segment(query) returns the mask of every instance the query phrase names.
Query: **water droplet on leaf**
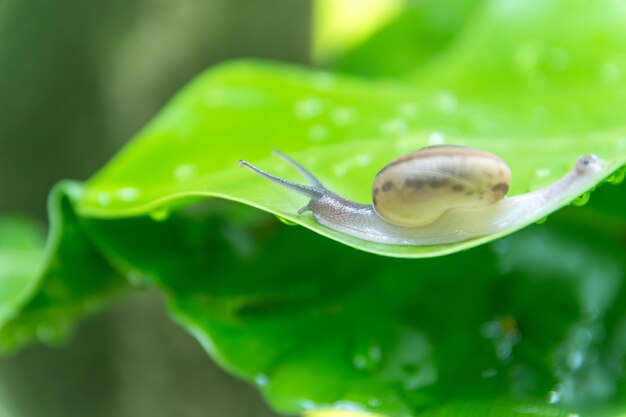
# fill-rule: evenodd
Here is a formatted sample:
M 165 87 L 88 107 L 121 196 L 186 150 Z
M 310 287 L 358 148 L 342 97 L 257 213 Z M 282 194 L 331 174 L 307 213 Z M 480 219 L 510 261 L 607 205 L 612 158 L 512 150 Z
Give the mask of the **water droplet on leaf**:
M 309 119 L 317 117 L 323 113 L 324 107 L 322 102 L 319 98 L 315 97 L 308 97 L 296 103 L 295 108 L 295 112 L 298 117 L 302 119 Z
M 415 104 L 411 103 L 406 103 L 399 106 L 399 112 L 402 117 L 405 117 L 410 119 L 414 119 L 419 115 L 420 111 L 419 107 Z
M 357 111 L 352 108 L 342 107 L 344 108 L 339 108 L 335 109 L 332 113 L 332 120 L 336 125 L 343 126 L 353 123 L 357 117 Z
M 457 110 L 458 106 L 458 99 L 453 93 L 449 91 L 444 90 L 437 93 L 435 100 L 436 104 L 440 110 L 444 113 L 453 113 Z
M 586 204 L 590 199 L 591 192 L 586 192 L 574 200 L 572 202 L 573 205 L 578 206 L 582 206 Z
M 617 63 L 613 62 L 607 62 L 603 64 L 600 70 L 600 78 L 602 83 L 608 86 L 612 86 L 620 82 L 621 76 L 621 68 Z
M 570 57 L 567 51 L 561 48 L 555 48 L 550 51 L 548 58 L 548 64 L 551 69 L 556 72 L 560 72 L 564 71 L 569 67 L 570 63 Z
M 530 75 L 536 72 L 540 64 L 543 60 L 544 51 L 545 47 L 540 41 L 534 40 L 521 45 L 515 52 L 515 55 L 514 59 L 517 65 L 517 68 L 522 72 Z
M 283 223 L 290 226 L 295 226 L 298 224 L 281 216 L 276 215 L 276 218 L 282 222 Z
M 149 214 L 149 215 L 153 220 L 158 222 L 167 220 L 169 218 L 170 214 L 170 210 L 166 208 L 161 208 L 153 210 Z
M 510 248 L 510 240 L 507 238 L 503 238 L 505 239 L 500 239 L 493 242 L 492 246 L 495 252 L 500 254 L 504 254 L 508 252 Z
M 140 193 L 140 190 L 136 188 L 132 187 L 125 187 L 127 188 L 122 188 L 117 191 L 116 195 L 119 199 L 123 201 L 130 202 L 135 200 L 139 197 Z
M 97 197 L 97 199 L 98 203 L 102 206 L 108 206 L 111 202 L 112 198 L 110 194 L 107 192 L 100 192 Z
M 192 178 L 197 175 L 198 167 L 194 164 L 183 164 L 176 167 L 173 174 L 176 180 L 181 182 L 186 181 Z
M 373 408 L 379 407 L 382 405 L 382 401 L 378 398 L 374 397 L 370 397 L 368 400 L 368 405 L 371 407 L 375 407 Z
M 308 134 L 309 139 L 314 142 L 321 142 L 327 139 L 328 139 L 329 133 L 330 132 L 329 128 L 323 125 L 315 125 L 310 128 Z
M 129 271 L 126 276 L 130 284 L 135 287 L 140 287 L 145 285 L 146 283 L 145 277 L 141 272 L 132 270 L 134 271 Z
M 365 167 L 371 164 L 372 160 L 372 156 L 369 154 L 360 154 L 355 157 L 356 166 Z
M 538 178 L 545 178 L 549 176 L 551 172 L 550 169 L 546 168 L 539 168 L 535 170 L 535 177 Z
M 397 118 L 384 122 L 381 126 L 381 133 L 386 136 L 398 136 L 406 134 L 409 130 L 409 127 L 407 121 L 401 118 Z
M 432 132 L 429 137 L 428 141 L 430 146 L 431 145 L 440 145 L 445 143 L 445 138 L 442 132 Z
M 313 88 L 319 91 L 327 91 L 332 89 L 336 83 L 336 78 L 333 74 L 325 72 L 318 72 L 312 76 L 311 81 Z
M 261 386 L 263 387 L 268 385 L 269 383 L 269 377 L 265 374 L 258 374 L 254 379 L 255 383 L 259 386 Z
M 551 404 L 556 404 L 560 401 L 561 397 L 561 393 L 560 392 L 556 390 L 553 390 L 548 393 L 548 403 Z
M 626 177 L 626 166 L 623 166 L 605 180 L 606 182 L 611 184 L 614 185 L 618 185 L 622 183 Z
M 382 350 L 380 345 L 373 343 L 362 346 L 359 346 L 353 357 L 353 366 L 359 370 L 372 371 L 376 369 L 380 363 L 382 359 Z

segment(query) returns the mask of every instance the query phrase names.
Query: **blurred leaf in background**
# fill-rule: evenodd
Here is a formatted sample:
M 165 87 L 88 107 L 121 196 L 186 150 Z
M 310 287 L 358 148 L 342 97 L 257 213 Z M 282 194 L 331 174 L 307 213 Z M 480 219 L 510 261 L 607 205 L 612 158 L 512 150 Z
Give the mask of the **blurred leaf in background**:
M 343 56 L 347 51 L 351 51 L 370 37 L 372 33 L 387 25 L 391 19 L 402 13 L 406 6 L 405 1 L 401 0 L 363 0 L 358 2 L 351 0 L 316 0 L 314 4 L 314 15 L 312 35 L 313 46 L 312 55 L 314 60 L 319 64 L 331 61 L 337 56 Z
M 0 328 L 14 314 L 21 309 L 23 303 L 27 302 L 31 297 L 37 286 L 35 281 L 41 274 L 40 268 L 43 263 L 43 245 L 44 237 L 42 232 L 37 226 L 22 218 L 1 218 L 0 223 L 0 297 Z

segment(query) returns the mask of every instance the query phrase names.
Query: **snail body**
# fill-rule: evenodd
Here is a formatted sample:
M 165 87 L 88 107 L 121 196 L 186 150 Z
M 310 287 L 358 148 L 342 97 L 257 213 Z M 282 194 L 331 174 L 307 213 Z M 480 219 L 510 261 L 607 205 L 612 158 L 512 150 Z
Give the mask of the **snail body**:
M 277 151 L 275 153 L 289 163 L 308 179 L 311 185 L 303 185 L 274 176 L 244 161 L 239 163 L 257 174 L 290 190 L 308 197 L 311 201 L 297 213 L 311 212 L 318 223 L 337 231 L 371 242 L 416 246 L 450 244 L 522 226 L 558 207 L 568 198 L 572 199 L 593 185 L 602 171 L 603 161 L 594 155 L 579 158 L 574 168 L 559 180 L 537 191 L 505 198 L 511 182 L 511 171 L 503 160 L 490 153 L 461 146 L 439 145 L 424 148 L 393 161 L 376 174 L 372 188 L 372 204 L 357 203 L 330 191 L 311 173 L 289 157 Z

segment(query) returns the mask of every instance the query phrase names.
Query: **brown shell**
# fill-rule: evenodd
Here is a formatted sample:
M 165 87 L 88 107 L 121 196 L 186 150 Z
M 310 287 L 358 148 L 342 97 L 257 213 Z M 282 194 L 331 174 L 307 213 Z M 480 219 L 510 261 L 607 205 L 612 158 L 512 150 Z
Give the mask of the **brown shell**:
M 388 222 L 405 226 L 418 226 L 431 223 L 448 210 L 459 208 L 476 208 L 490 205 L 503 198 L 508 191 L 511 181 L 511 172 L 505 162 L 493 154 L 461 146 L 439 145 L 425 148 L 393 161 L 378 173 L 373 183 L 373 207 L 377 214 Z

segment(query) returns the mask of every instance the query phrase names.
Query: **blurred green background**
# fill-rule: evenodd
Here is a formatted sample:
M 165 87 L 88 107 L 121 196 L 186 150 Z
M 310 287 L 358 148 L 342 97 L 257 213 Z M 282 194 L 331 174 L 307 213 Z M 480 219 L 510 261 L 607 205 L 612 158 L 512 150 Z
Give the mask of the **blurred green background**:
M 53 184 L 64 178 L 84 180 L 104 164 L 191 78 L 217 62 L 238 57 L 257 57 L 304 64 L 309 62 L 312 6 L 308 0 L 182 0 L 42 1 L 2 0 L 0 4 L 0 213 L 34 216 L 46 223 L 46 197 Z M 69 344 L 57 349 L 36 344 L 11 357 L 0 359 L 0 416 L 22 417 L 37 416 L 273 416 L 255 389 L 218 369 L 194 340 L 166 316 L 160 297 L 149 292 L 128 298 L 104 314 L 85 321 Z

